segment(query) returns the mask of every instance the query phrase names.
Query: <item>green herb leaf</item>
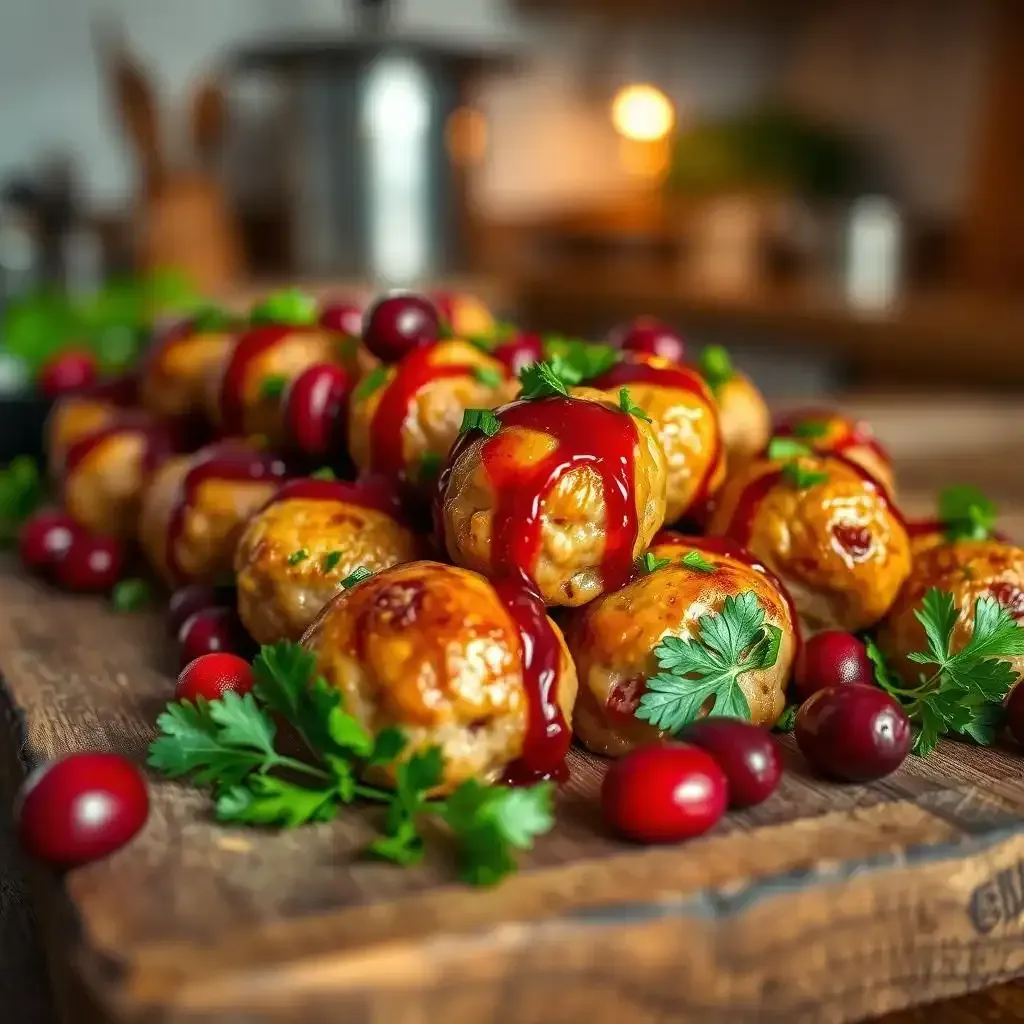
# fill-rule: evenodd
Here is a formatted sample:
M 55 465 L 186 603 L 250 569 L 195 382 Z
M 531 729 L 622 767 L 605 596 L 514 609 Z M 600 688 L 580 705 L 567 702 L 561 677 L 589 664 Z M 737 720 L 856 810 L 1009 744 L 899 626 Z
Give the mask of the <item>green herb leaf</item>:
M 343 552 L 336 549 L 325 554 L 321 559 L 321 568 L 324 573 L 329 573 L 339 564 L 343 557 Z
M 119 612 L 131 612 L 141 609 L 150 605 L 153 599 L 153 592 L 148 580 L 136 578 L 129 578 L 118 581 L 114 586 L 111 597 L 114 608 Z
M 818 439 L 825 436 L 829 433 L 830 427 L 828 422 L 824 420 L 810 419 L 796 421 L 792 428 L 792 432 L 795 437 L 808 440 Z
M 556 376 L 568 386 L 575 386 L 590 380 L 605 372 L 622 359 L 622 353 L 617 349 L 607 345 L 591 343 L 583 340 L 566 338 L 555 335 L 547 335 L 542 339 L 545 354 L 551 364 Z
M 703 708 L 711 701 L 707 714 L 750 718 L 750 708 L 737 680 L 743 673 L 774 666 L 778 653 L 778 642 L 765 622 L 765 612 L 752 591 L 727 597 L 721 613 L 701 616 L 698 621 L 698 638 L 666 637 L 653 651 L 663 672 L 651 678 L 635 712 L 637 717 L 659 728 L 674 732 L 696 719 Z
M 991 536 L 997 519 L 997 510 L 994 504 L 981 492 L 973 486 L 960 484 L 948 487 L 940 491 L 938 502 L 939 517 L 944 525 L 946 537 L 950 540 L 985 540 Z
M 645 574 L 650 574 L 672 563 L 670 558 L 660 558 L 649 551 L 643 554 L 638 560 L 638 568 Z
M 521 398 L 531 400 L 554 396 L 568 396 L 568 385 L 557 373 L 552 363 L 548 362 L 536 362 L 525 367 L 520 371 Z
M 791 733 L 794 729 L 797 715 L 799 708 L 799 704 L 791 704 L 786 706 L 773 726 L 773 731 L 781 733 Z
M 782 477 L 794 488 L 802 491 L 826 482 L 830 479 L 827 473 L 808 469 L 794 461 L 787 464 L 782 468 Z
M 18 456 L 0 471 L 0 545 L 6 546 L 16 542 L 21 526 L 43 504 L 45 497 L 45 486 L 35 461 L 28 456 Z
M 290 567 L 296 565 L 308 559 L 309 557 L 309 553 L 307 549 L 301 548 L 289 554 L 287 558 L 287 563 Z
M 491 367 L 485 367 L 479 366 L 474 368 L 473 372 L 474 378 L 488 388 L 497 388 L 502 384 L 503 378 L 502 374 L 497 370 Z
M 773 461 L 784 461 L 804 457 L 813 456 L 813 450 L 805 443 L 792 437 L 773 437 L 768 444 L 767 457 Z
M 223 333 L 233 330 L 239 326 L 238 318 L 232 314 L 216 306 L 206 305 L 196 310 L 190 314 L 191 328 L 196 334 L 217 333 Z
M 420 458 L 418 467 L 417 478 L 418 482 L 423 483 L 438 479 L 444 463 L 443 457 L 437 453 L 433 452 L 425 452 Z
M 729 354 L 724 347 L 716 345 L 705 346 L 698 358 L 698 365 L 701 372 L 713 393 L 717 394 L 725 383 L 733 378 L 735 372 Z
M 619 405 L 621 410 L 627 414 L 632 415 L 649 423 L 653 422 L 643 409 L 631 402 L 630 395 L 628 389 L 624 387 L 619 390 Z
M 360 583 L 370 578 L 373 574 L 369 569 L 364 566 L 357 566 L 354 570 L 341 581 L 341 587 L 346 590 L 350 589 Z
M 704 573 L 711 573 L 716 571 L 716 566 L 705 558 L 698 550 L 692 550 L 685 553 L 680 560 L 681 564 L 687 568 Z
M 389 376 L 387 368 L 383 366 L 378 366 L 369 371 L 359 382 L 353 391 L 352 396 L 355 401 L 363 401 L 387 383 Z
M 329 467 L 321 467 L 311 474 L 312 479 L 331 482 L 336 481 L 337 477 L 333 470 Z
M 460 433 L 475 430 L 479 430 L 489 437 L 493 436 L 498 433 L 501 427 L 501 422 L 490 409 L 465 409 Z
M 339 802 L 336 787 L 308 788 L 273 776 L 256 774 L 250 776 L 244 783 L 230 788 L 220 794 L 216 802 L 216 818 L 222 822 L 293 828 L 312 822 L 331 820 L 335 816 Z
M 278 324 L 296 326 L 308 326 L 317 323 L 318 309 L 315 298 L 293 288 L 283 290 L 269 296 L 253 308 L 250 321 L 255 324 Z
M 396 760 L 408 744 L 404 733 L 396 727 L 387 727 L 376 736 L 372 751 L 368 758 L 368 764 L 379 765 L 388 764 Z
M 261 380 L 259 394 L 262 399 L 276 399 L 281 397 L 288 385 L 288 378 L 282 375 L 268 375 Z

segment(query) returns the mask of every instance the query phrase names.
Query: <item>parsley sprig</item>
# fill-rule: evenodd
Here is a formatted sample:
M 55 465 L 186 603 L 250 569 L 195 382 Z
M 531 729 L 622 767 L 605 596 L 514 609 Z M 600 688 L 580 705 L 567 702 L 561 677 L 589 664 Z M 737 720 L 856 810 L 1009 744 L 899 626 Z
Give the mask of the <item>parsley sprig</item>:
M 867 641 L 867 650 L 876 670 L 876 683 L 900 701 L 916 730 L 914 752 L 922 757 L 933 751 L 940 737 L 952 732 L 967 736 L 982 745 L 991 745 L 1004 719 L 1003 700 L 1018 677 L 1005 659 L 1024 654 L 1024 628 L 990 594 L 978 598 L 974 604 L 972 634 L 969 641 L 955 654 L 951 649 L 952 633 L 959 615 L 953 594 L 933 587 L 926 592 L 915 615 L 925 630 L 926 650 L 908 654 L 908 660 L 931 669 L 920 673 L 916 685 L 908 685 L 886 662 L 875 642 Z
M 46 489 L 36 461 L 27 456 L 18 456 L 0 470 L 0 545 L 10 545 L 16 541 L 20 527 L 37 509 L 44 502 Z
M 213 787 L 216 818 L 226 823 L 288 828 L 334 819 L 342 807 L 363 799 L 386 807 L 383 834 L 368 847 L 369 854 L 401 864 L 416 864 L 424 855 L 423 821 L 430 816 L 445 824 L 456 840 L 461 878 L 472 884 L 491 885 L 516 869 L 514 850 L 530 848 L 534 838 L 553 827 L 553 787 L 548 781 L 525 789 L 485 785 L 473 779 L 463 783 L 444 801 L 429 798 L 443 777 L 443 756 L 437 746 L 407 754 L 407 739 L 399 729 L 390 727 L 373 736 L 343 706 L 340 693 L 315 673 L 315 655 L 295 643 L 264 646 L 252 666 L 256 682 L 252 694 L 227 693 L 221 700 L 171 703 L 156 721 L 160 734 L 149 748 L 149 765 L 170 778 L 189 776 L 198 784 Z M 306 746 L 305 757 L 280 752 L 275 715 L 283 719 Z M 363 781 L 366 769 L 393 766 L 397 786 L 393 792 Z
M 770 440 L 767 450 L 767 456 L 770 460 L 783 463 L 781 471 L 784 479 L 797 490 L 805 490 L 818 484 L 827 482 L 829 478 L 827 473 L 809 468 L 799 460 L 811 457 L 815 454 L 807 444 L 794 438 L 784 437 L 774 437 Z
M 782 635 L 780 628 L 765 622 L 765 612 L 754 593 L 746 592 L 725 598 L 722 612 L 703 615 L 698 620 L 698 636 L 687 638 L 667 636 L 653 650 L 662 672 L 650 678 L 635 713 L 637 717 L 661 729 L 675 732 L 696 719 L 705 707 L 708 715 L 731 716 L 750 720 L 751 714 L 749 704 L 739 684 L 739 677 L 748 672 L 772 667 L 777 661 Z
M 628 388 L 624 387 L 619 390 L 619 405 L 621 410 L 626 413 L 649 423 L 653 421 L 641 407 L 636 405 L 632 402 Z
M 317 322 L 317 303 L 315 298 L 297 289 L 289 288 L 270 295 L 253 308 L 250 317 L 253 324 L 278 324 L 294 326 L 308 326 Z
M 465 409 L 463 415 L 463 419 L 459 434 L 474 430 L 478 430 L 491 438 L 501 430 L 501 422 L 491 409 Z
M 592 379 L 605 372 L 621 360 L 622 354 L 619 350 L 610 346 L 554 335 L 546 335 L 543 339 L 544 351 L 559 378 L 569 386 L 576 386 Z
M 281 397 L 288 385 L 288 378 L 283 375 L 276 374 L 264 377 L 260 383 L 259 394 L 262 399 L 272 399 Z
M 992 535 L 997 517 L 997 507 L 980 491 L 971 485 L 957 484 L 941 490 L 938 499 L 938 511 L 947 539 L 951 541 L 962 540 L 986 540 Z
M 711 345 L 705 347 L 700 353 L 698 360 L 699 369 L 713 393 L 717 395 L 724 384 L 734 377 L 735 373 L 731 359 L 728 352 L 723 346 Z
M 568 382 L 561 377 L 553 362 L 536 362 L 526 366 L 520 371 L 521 398 L 530 400 L 556 396 L 568 396 Z

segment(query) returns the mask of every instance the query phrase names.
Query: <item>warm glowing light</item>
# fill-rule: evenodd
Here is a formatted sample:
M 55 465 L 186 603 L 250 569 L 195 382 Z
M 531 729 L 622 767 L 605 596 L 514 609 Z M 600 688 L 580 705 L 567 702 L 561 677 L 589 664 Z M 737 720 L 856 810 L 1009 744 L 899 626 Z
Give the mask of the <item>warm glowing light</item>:
M 445 127 L 445 137 L 447 150 L 453 162 L 458 165 L 472 165 L 480 162 L 485 154 L 487 142 L 487 122 L 483 113 L 471 107 L 460 107 L 451 113 Z
M 654 86 L 647 84 L 632 84 L 619 90 L 612 101 L 611 110 L 612 121 L 617 131 L 626 138 L 638 141 L 653 141 L 666 137 L 675 125 L 675 111 L 669 98 Z
M 667 137 L 653 141 L 638 141 L 628 138 L 622 138 L 619 142 L 620 165 L 630 176 L 651 181 L 663 181 L 667 175 L 671 157 L 671 145 Z

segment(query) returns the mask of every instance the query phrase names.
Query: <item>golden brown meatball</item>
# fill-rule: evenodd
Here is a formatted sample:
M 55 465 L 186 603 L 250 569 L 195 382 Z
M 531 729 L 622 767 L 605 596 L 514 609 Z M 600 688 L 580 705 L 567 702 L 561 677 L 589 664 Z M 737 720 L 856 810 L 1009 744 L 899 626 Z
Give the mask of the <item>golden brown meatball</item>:
M 374 573 L 417 557 L 419 545 L 415 536 L 395 519 L 396 507 L 371 487 L 317 480 L 295 480 L 284 485 L 268 506 L 250 519 L 238 543 L 234 557 L 239 616 L 255 641 L 265 645 L 282 640 L 298 640 L 346 577 L 360 566 Z
M 780 578 L 794 600 L 801 621 L 808 634 L 831 628 L 854 631 L 873 625 L 885 614 L 910 570 L 910 545 L 904 523 L 880 486 L 860 467 L 837 456 L 802 456 L 784 463 L 765 459 L 750 461 L 728 480 L 719 497 L 709 524 L 709 534 L 731 537 L 753 553 Z
M 238 444 L 211 445 L 190 456 L 171 458 L 153 475 L 144 492 L 139 523 L 140 544 L 152 566 L 171 586 L 190 580 L 217 581 L 232 573 L 235 547 L 248 518 L 274 496 L 285 467 L 272 456 Z
M 614 401 L 619 401 L 622 387 L 628 390 L 630 400 L 650 418 L 657 437 L 666 455 L 667 472 L 666 521 L 673 522 L 682 517 L 690 508 L 707 500 L 721 485 L 725 472 L 724 450 L 713 396 L 701 377 L 693 370 L 658 357 L 637 355 L 625 358 L 588 384 L 606 391 Z
M 63 477 L 65 460 L 69 447 L 77 441 L 109 424 L 119 414 L 119 407 L 110 400 L 93 396 L 73 394 L 58 400 L 54 405 L 47 419 L 44 430 L 50 477 L 57 482 Z
M 465 292 L 443 292 L 432 295 L 431 299 L 443 322 L 448 328 L 453 336 L 460 338 L 490 337 L 494 334 L 496 326 L 495 320 L 489 310 L 477 297 Z
M 345 707 L 373 734 L 398 725 L 409 739 L 408 754 L 438 744 L 444 755 L 443 791 L 471 778 L 492 781 L 506 775 L 519 779 L 559 774 L 569 745 L 572 708 L 576 695 L 576 671 L 557 627 L 545 616 L 537 598 L 523 591 L 497 589 L 474 572 L 421 560 L 385 570 L 333 598 L 304 637 L 303 644 L 317 655 L 316 671 L 342 693 Z M 558 681 L 545 693 L 547 672 Z M 386 781 L 394 782 L 390 768 Z
M 143 405 L 156 415 L 178 418 L 203 413 L 208 376 L 221 365 L 236 336 L 227 322 L 212 330 L 200 330 L 188 320 L 176 325 L 157 338 L 143 362 L 140 379 L 140 397 Z
M 781 644 L 773 666 L 742 673 L 736 678 L 755 724 L 769 726 L 775 723 L 785 704 L 784 693 L 797 646 L 796 631 L 787 599 L 768 575 L 720 551 L 699 549 L 700 538 L 689 538 L 693 543 L 686 545 L 667 539 L 650 550 L 661 558 L 671 557 L 671 562 L 569 614 L 565 623 L 567 644 L 577 666 L 580 687 L 574 714 L 575 733 L 592 752 L 616 757 L 666 734 L 635 715 L 650 678 L 661 671 L 655 650 L 665 637 L 699 637 L 699 619 L 707 615 L 721 615 L 727 599 L 753 593 L 766 623 L 781 629 Z M 685 550 L 699 551 L 712 571 L 685 566 L 678 556 Z
M 506 398 L 509 378 L 505 367 L 465 341 L 448 341 L 417 349 L 392 366 L 382 367 L 365 377 L 353 392 L 349 407 L 349 443 L 352 456 L 358 468 L 392 479 L 432 483 L 440 463 L 447 454 L 461 427 L 464 411 L 468 408 L 491 408 Z
M 986 596 L 992 597 L 1019 623 L 1024 623 L 1024 548 L 994 540 L 974 541 L 965 540 L 937 544 L 916 553 L 912 570 L 879 630 L 879 645 L 897 671 L 910 683 L 927 667 L 906 660 L 909 653 L 928 650 L 924 629 L 915 615 L 927 590 L 933 587 L 953 595 L 959 614 L 952 633 L 951 650 L 956 653 L 972 636 L 975 601 Z M 1024 655 L 1008 659 L 1016 673 L 1024 675 Z
M 218 364 L 207 375 L 206 399 L 208 415 L 229 436 L 261 436 L 273 443 L 284 438 L 280 399 L 289 382 L 313 364 L 337 361 L 336 340 L 333 334 L 319 327 L 301 327 L 275 324 L 254 327 L 240 335 Z
M 483 572 L 492 579 L 511 578 L 530 581 L 548 604 L 578 606 L 625 582 L 631 574 L 634 559 L 643 551 L 664 520 L 666 468 L 664 453 L 650 424 L 625 412 L 602 391 L 577 387 L 564 396 L 517 402 L 495 411 L 499 428 L 491 437 L 478 429 L 463 435 L 451 454 L 441 482 L 439 516 L 447 552 L 455 563 Z
M 852 419 L 834 411 L 804 410 L 790 413 L 776 422 L 773 435 L 798 438 L 819 454 L 839 454 L 860 466 L 884 487 L 889 496 L 895 496 L 895 484 L 890 457 L 875 437 L 867 422 Z
M 750 378 L 736 371 L 731 377 L 720 385 L 715 394 L 719 411 L 720 424 L 729 465 L 736 466 L 758 455 L 763 451 L 771 436 L 771 416 L 764 398 Z

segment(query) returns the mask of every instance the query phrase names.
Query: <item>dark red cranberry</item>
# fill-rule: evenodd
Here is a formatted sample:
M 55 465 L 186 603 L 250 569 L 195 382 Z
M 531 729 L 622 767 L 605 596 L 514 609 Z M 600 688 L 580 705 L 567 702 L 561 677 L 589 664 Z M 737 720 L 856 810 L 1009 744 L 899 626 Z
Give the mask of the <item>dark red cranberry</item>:
M 362 334 L 363 314 L 362 309 L 355 305 L 346 303 L 336 303 L 324 306 L 319 315 L 319 325 L 329 331 L 349 337 L 359 338 Z
M 659 321 L 648 318 L 639 318 L 629 325 L 618 330 L 614 336 L 623 350 L 641 354 L 658 356 L 680 364 L 684 362 L 685 345 L 681 336 Z
M 199 696 L 211 701 L 221 699 L 227 691 L 242 694 L 250 692 L 255 684 L 251 664 L 235 654 L 220 652 L 203 655 L 188 663 L 178 675 L 174 699 L 195 701 Z
M 22 563 L 27 570 L 38 572 L 50 572 L 65 558 L 75 540 L 84 535 L 84 530 L 65 513 L 57 510 L 43 509 L 32 516 L 22 527 L 19 540 L 19 552 Z
M 244 632 L 233 609 L 224 607 L 199 610 L 185 620 L 178 632 L 179 664 L 182 669 L 197 658 L 207 654 L 220 652 L 237 653 L 247 648 Z
M 800 749 L 811 765 L 823 774 L 847 781 L 866 782 L 884 777 L 900 766 L 912 745 L 912 732 L 909 720 L 901 705 L 884 691 L 874 686 L 853 683 L 831 687 L 815 692 L 798 710 L 795 725 L 795 738 Z
M 855 683 L 866 685 L 874 685 L 874 672 L 864 644 L 852 634 L 837 630 L 829 630 L 814 635 L 804 643 L 798 656 L 794 672 L 794 687 L 801 700 L 808 698 L 818 690 L 833 686 Z
M 293 446 L 304 454 L 316 457 L 326 457 L 343 448 L 348 401 L 352 386 L 352 378 L 343 368 L 332 364 L 318 364 L 310 367 L 293 380 L 284 395 L 283 410 L 285 429 Z
M 704 718 L 689 725 L 677 735 L 680 740 L 700 747 L 712 755 L 723 771 L 728 782 L 729 805 L 735 808 L 753 806 L 766 800 L 778 787 L 782 773 L 782 764 L 777 745 L 768 731 L 742 719 L 716 716 Z
M 120 578 L 124 561 L 123 547 L 118 540 L 106 536 L 81 533 L 75 537 L 65 556 L 55 566 L 55 576 L 58 583 L 69 590 L 83 592 L 104 592 L 110 590 Z
M 605 775 L 601 791 L 602 810 L 606 821 L 615 831 L 632 840 L 643 843 L 673 842 L 699 835 L 711 828 L 724 815 L 728 799 L 726 776 L 710 754 L 694 745 L 659 743 L 634 751 L 612 764 Z
M 202 583 L 191 583 L 176 589 L 171 595 L 168 606 L 167 617 L 168 630 L 171 636 L 176 637 L 185 621 L 197 612 L 229 603 L 223 600 L 222 596 L 213 585 Z
M 42 366 L 39 372 L 38 383 L 41 390 L 46 397 L 54 399 L 62 395 L 95 385 L 97 377 L 97 365 L 95 356 L 89 351 L 72 350 L 62 352 L 53 357 Z
M 497 346 L 492 353 L 493 357 L 504 364 L 514 376 L 518 376 L 521 370 L 526 366 L 544 359 L 543 341 L 539 334 L 531 333 L 521 333 Z
M 1024 745 L 1024 685 L 1018 683 L 1010 693 L 1006 704 L 1007 716 L 1007 725 L 1011 735 L 1019 744 Z
M 398 294 L 383 297 L 372 306 L 365 317 L 363 335 L 366 346 L 373 354 L 386 363 L 396 362 L 414 349 L 437 341 L 440 335 L 439 315 L 435 307 L 424 297 L 412 294 Z
M 44 766 L 26 781 L 19 796 L 16 812 L 20 841 L 25 851 L 37 859 L 61 868 L 69 868 L 105 857 L 127 843 L 145 824 L 149 811 L 149 798 L 144 778 L 136 766 L 121 756 L 109 753 L 77 753 Z

